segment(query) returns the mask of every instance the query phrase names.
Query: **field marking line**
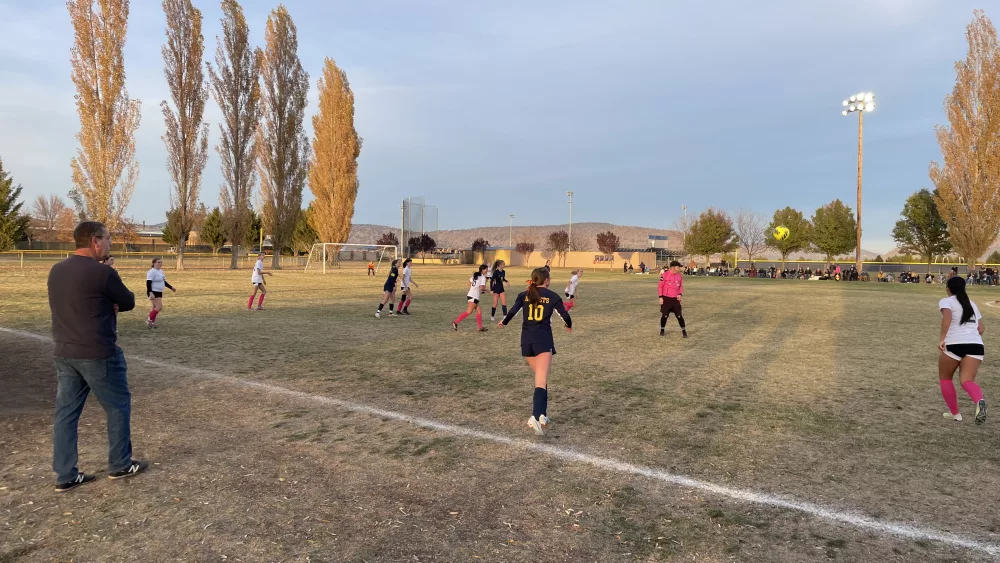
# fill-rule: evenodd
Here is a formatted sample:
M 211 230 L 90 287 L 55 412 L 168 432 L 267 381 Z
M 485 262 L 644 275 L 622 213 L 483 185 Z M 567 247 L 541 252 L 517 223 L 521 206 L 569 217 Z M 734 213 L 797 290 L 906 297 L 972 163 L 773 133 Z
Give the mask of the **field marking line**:
M 996 308 L 1000 308 L 1000 301 L 993 300 L 995 301 L 989 301 L 985 302 L 986 305 L 992 307 Z
M 743 502 L 797 511 L 822 520 L 844 524 L 883 535 L 915 540 L 924 540 L 937 542 L 981 552 L 1000 558 L 1000 545 L 986 543 L 952 533 L 890 521 L 879 521 L 855 512 L 834 509 L 818 504 L 789 497 L 730 487 L 671 473 L 663 470 L 578 452 L 570 449 L 468 428 L 349 401 L 294 390 L 262 382 L 241 379 L 206 370 L 169 363 L 139 356 L 131 356 L 131 359 L 156 367 L 186 373 L 206 379 L 215 380 L 260 391 L 270 395 L 279 395 L 341 408 L 349 411 L 397 421 L 455 436 L 461 436 L 541 453 L 566 461 L 593 466 L 609 472 L 644 477 L 671 485 L 693 489 Z M 51 343 L 51 337 L 30 332 L 0 327 L 0 332 Z

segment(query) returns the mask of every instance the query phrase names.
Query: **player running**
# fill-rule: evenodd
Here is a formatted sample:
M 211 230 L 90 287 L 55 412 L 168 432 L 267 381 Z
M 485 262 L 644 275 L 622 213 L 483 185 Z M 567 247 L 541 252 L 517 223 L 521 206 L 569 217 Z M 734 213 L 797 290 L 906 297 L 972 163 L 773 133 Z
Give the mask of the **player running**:
M 149 329 L 153 329 L 157 328 L 156 321 L 157 316 L 163 310 L 162 299 L 162 295 L 165 289 L 170 289 L 173 293 L 177 290 L 168 283 L 162 270 L 163 263 L 162 258 L 157 257 L 152 260 L 152 268 L 147 272 L 146 283 L 146 292 L 152 307 L 146 320 L 146 324 Z
M 263 252 L 258 252 L 258 257 L 253 270 L 251 282 L 254 288 L 252 293 L 248 301 L 247 311 L 252 310 L 254 298 L 259 290 L 260 294 L 257 304 L 257 311 L 264 310 L 262 303 L 267 292 L 265 283 L 263 278 L 264 274 L 270 276 L 273 274 L 264 271 L 263 257 L 265 256 Z
M 565 295 L 567 299 L 565 306 L 566 311 L 570 310 L 575 306 L 578 293 L 578 286 L 580 278 L 584 272 L 583 269 L 580 269 L 571 271 L 571 277 L 565 291 Z
M 393 311 L 395 303 L 395 292 L 399 274 L 398 267 L 399 260 L 392 260 L 389 274 L 383 288 L 384 294 L 382 299 L 375 314 L 375 318 L 380 318 L 382 310 L 387 302 L 389 305 L 389 317 L 394 316 Z
M 985 351 L 982 335 L 985 330 L 979 309 L 969 298 L 966 292 L 966 281 L 958 276 L 948 278 L 946 286 L 947 297 L 939 301 L 939 308 L 942 314 L 939 349 L 939 382 L 942 395 L 950 412 L 943 414 L 961 423 L 962 416 L 959 410 L 956 391 L 953 381 L 955 370 L 959 371 L 961 385 L 976 406 L 975 424 L 983 424 L 987 417 L 987 406 L 981 388 L 974 382 L 980 366 L 984 359 Z
M 468 308 L 453 321 L 453 329 L 458 331 L 458 325 L 475 311 L 478 331 L 483 332 L 489 330 L 482 325 L 482 311 L 479 305 L 481 295 L 486 292 L 486 284 L 487 280 L 486 273 L 488 265 L 482 264 L 469 280 L 470 288 L 467 294 Z
M 408 308 L 412 301 L 412 291 L 411 287 L 420 287 L 413 279 L 412 281 L 410 264 L 413 259 L 407 258 L 403 263 L 403 269 L 401 287 L 401 294 L 399 314 L 410 315 Z
M 527 290 L 518 295 L 510 311 L 499 323 L 499 327 L 504 328 L 523 307 L 524 311 L 521 336 L 521 351 L 535 375 L 532 415 L 527 424 L 539 435 L 543 435 L 550 421 L 547 415 L 547 381 L 553 356 L 556 352 L 552 333 L 551 318 L 553 311 L 558 312 L 566 326 L 567 333 L 572 331 L 572 321 L 561 300 L 556 293 L 549 290 L 550 279 L 548 271 L 544 267 L 533 269 Z
M 502 302 L 502 312 L 505 316 L 508 312 L 504 284 L 508 283 L 504 269 L 506 263 L 502 260 L 495 260 L 490 278 L 490 290 L 493 296 L 492 311 L 490 321 L 495 322 L 495 317 L 498 301 Z
M 659 301 L 661 307 L 660 336 L 664 336 L 666 324 L 669 314 L 673 312 L 681 328 L 683 338 L 687 338 L 686 325 L 682 313 L 681 300 L 682 302 L 683 283 L 681 271 L 681 264 L 677 261 L 672 261 L 668 270 L 662 274 L 658 285 Z

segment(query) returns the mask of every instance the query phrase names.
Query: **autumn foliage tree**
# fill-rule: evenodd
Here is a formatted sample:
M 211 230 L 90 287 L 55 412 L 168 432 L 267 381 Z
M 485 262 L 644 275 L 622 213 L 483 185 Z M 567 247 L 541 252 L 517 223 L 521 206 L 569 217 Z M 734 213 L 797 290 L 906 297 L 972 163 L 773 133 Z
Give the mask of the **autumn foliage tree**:
M 956 83 L 951 94 L 944 100 L 949 126 L 936 126 L 936 133 L 944 163 L 931 162 L 930 177 L 937 189 L 937 207 L 948 226 L 951 244 L 973 268 L 995 239 L 1000 228 L 1000 45 L 995 27 L 981 10 L 977 10 L 966 32 L 968 50 L 966 59 L 956 63 Z
M 71 208 L 58 196 L 53 194 L 47 197 L 38 195 L 32 204 L 31 213 L 36 225 L 34 229 L 36 239 L 53 242 L 60 241 L 69 242 L 72 238 L 72 232 L 76 223 L 76 216 Z
M 82 215 L 89 219 L 104 223 L 112 233 L 117 231 L 133 193 L 138 173 L 138 164 L 135 158 L 135 134 L 140 122 L 140 101 L 129 98 L 125 85 L 124 52 L 129 11 L 129 0 L 68 0 L 67 6 L 74 31 L 74 41 L 71 51 L 71 77 L 76 89 L 76 104 L 81 128 L 77 136 L 80 146 L 71 162 L 73 188 L 70 195 Z
M 620 238 L 611 231 L 596 234 L 596 240 L 598 248 L 603 255 L 610 256 L 616 252 L 620 245 Z
M 562 257 L 563 261 L 565 261 L 565 255 L 570 247 L 570 238 L 568 232 L 564 230 L 560 230 L 550 233 L 547 239 L 549 249 L 555 252 L 557 256 Z
M 391 232 L 386 232 L 381 235 L 376 242 L 375 245 L 399 246 L 399 241 L 398 237 L 395 233 Z
M 173 185 L 171 204 L 174 215 L 174 231 L 177 237 L 177 270 L 183 269 L 184 248 L 190 233 L 198 223 L 196 215 L 202 174 L 207 161 L 208 145 L 208 124 L 202 121 L 208 93 L 204 80 L 202 65 L 204 42 L 202 31 L 202 13 L 188 0 L 163 0 L 162 5 L 166 18 L 166 43 L 162 48 L 164 72 L 174 107 L 165 100 L 160 103 L 167 130 L 162 137 L 166 146 L 168 157 L 168 167 Z
M 535 244 L 531 242 L 522 241 L 515 244 L 515 251 L 523 256 L 526 263 L 528 261 L 531 255 L 535 250 Z
M 309 186 L 315 199 L 312 204 L 314 212 L 312 223 L 324 242 L 344 242 L 348 240 L 358 189 L 357 162 L 361 147 L 361 139 L 354 128 L 354 96 L 345 72 L 330 58 L 324 60 L 323 74 L 318 82 L 319 94 L 319 113 L 313 117 L 312 158 L 309 169 Z
M 236 0 L 222 0 L 222 37 L 217 39 L 215 66 L 207 64 L 213 95 L 221 110 L 220 139 L 216 149 L 219 154 L 224 182 L 220 193 L 225 229 L 233 246 L 230 268 L 238 268 L 239 246 L 245 243 L 244 234 L 248 232 L 251 220 L 250 195 L 255 182 L 256 134 L 260 117 L 260 93 L 259 82 L 262 54 L 259 49 L 252 49 L 249 42 L 249 31 L 242 9 Z
M 295 226 L 301 212 L 302 194 L 308 171 L 310 148 L 303 124 L 309 84 L 308 75 L 303 68 L 297 52 L 298 44 L 296 27 L 286 8 L 281 4 L 269 14 L 265 32 L 265 46 L 261 70 L 262 84 L 262 120 L 257 132 L 258 168 L 264 225 L 271 237 L 275 248 L 280 249 L 291 243 Z M 280 268 L 280 252 L 275 252 L 271 268 Z
M 698 219 L 690 225 L 684 241 L 684 250 L 693 256 L 704 256 L 709 264 L 711 255 L 731 252 L 737 248 L 737 237 L 730 217 L 723 211 L 710 208 L 700 214 Z

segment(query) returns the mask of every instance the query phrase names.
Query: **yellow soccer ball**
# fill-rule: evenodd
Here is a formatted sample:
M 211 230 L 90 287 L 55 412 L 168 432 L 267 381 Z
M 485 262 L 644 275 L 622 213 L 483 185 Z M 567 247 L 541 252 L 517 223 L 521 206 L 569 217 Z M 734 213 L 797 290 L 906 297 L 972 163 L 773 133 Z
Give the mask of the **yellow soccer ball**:
M 777 226 L 774 230 L 773 235 L 775 239 L 779 240 L 783 240 L 787 239 L 790 233 L 789 229 L 784 226 Z

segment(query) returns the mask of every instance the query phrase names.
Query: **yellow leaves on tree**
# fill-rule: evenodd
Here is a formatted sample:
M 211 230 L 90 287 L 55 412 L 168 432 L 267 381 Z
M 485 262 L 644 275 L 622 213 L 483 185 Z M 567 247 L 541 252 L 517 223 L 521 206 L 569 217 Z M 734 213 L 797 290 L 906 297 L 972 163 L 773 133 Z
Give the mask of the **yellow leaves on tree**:
M 314 136 L 312 145 L 313 151 L 309 176 L 309 185 L 315 199 L 312 205 L 312 223 L 323 242 L 346 242 L 350 234 L 351 225 L 358 188 L 357 162 L 362 142 L 354 127 L 354 97 L 346 73 L 329 58 L 325 58 L 322 76 L 318 82 L 319 94 L 319 113 L 313 117 Z

